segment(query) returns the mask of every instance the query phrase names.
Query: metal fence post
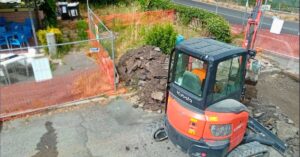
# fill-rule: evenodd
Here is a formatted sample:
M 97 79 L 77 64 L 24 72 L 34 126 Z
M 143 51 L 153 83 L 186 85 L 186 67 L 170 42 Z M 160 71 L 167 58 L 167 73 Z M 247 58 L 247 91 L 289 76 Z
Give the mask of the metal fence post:
M 56 56 L 57 52 L 57 48 L 56 44 L 55 35 L 54 33 L 47 33 L 46 35 L 46 39 L 48 47 L 49 53 L 51 57 Z
M 264 18 L 265 10 L 262 11 L 262 16 L 261 20 L 259 24 L 259 29 L 261 29 L 263 22 Z M 265 5 L 266 5 L 268 0 L 265 0 Z
M 216 0 L 216 14 L 218 14 L 218 0 Z
M 245 21 L 244 23 L 247 13 L 248 6 L 249 4 L 249 0 L 247 0 L 245 6 L 246 7 L 242 21 L 243 25 L 243 31 L 244 29 L 245 25 Z
M 89 4 L 89 0 L 87 0 L 87 7 L 88 19 L 89 31 L 91 31 L 91 25 L 90 12 Z
M 111 45 L 112 47 L 111 51 L 112 49 L 112 59 L 113 63 L 114 77 L 114 90 L 115 92 L 117 88 L 116 83 L 117 85 L 116 75 L 117 71 L 116 73 L 115 61 L 114 46 L 114 35 L 112 31 L 111 34 L 112 39 L 111 37 L 112 43 Z

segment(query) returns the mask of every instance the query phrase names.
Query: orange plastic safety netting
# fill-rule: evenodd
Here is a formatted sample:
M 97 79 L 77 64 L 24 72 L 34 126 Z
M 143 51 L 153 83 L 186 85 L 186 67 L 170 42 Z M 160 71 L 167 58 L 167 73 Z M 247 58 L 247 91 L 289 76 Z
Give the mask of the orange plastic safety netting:
M 175 16 L 175 11 L 173 10 L 159 10 L 157 11 L 137 12 L 133 13 L 121 14 L 113 14 L 104 16 L 100 16 L 108 27 L 111 27 L 114 23 L 119 22 L 124 26 L 134 24 L 148 24 L 146 25 L 159 23 L 166 22 L 174 22 Z

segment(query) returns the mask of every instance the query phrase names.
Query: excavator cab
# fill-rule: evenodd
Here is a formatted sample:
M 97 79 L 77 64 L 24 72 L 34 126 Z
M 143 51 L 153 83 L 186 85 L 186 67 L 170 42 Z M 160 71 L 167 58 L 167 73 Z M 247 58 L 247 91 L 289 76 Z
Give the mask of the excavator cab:
M 246 131 L 248 117 L 248 113 L 245 106 L 237 101 L 240 99 L 243 87 L 245 71 L 246 59 L 248 54 L 247 50 L 220 42 L 212 39 L 204 38 L 197 38 L 184 41 L 177 45 L 174 51 L 171 55 L 169 71 L 166 113 L 166 126 L 169 139 L 189 154 L 197 153 L 199 154 L 219 157 L 224 156 L 241 142 Z
M 168 137 L 173 143 L 191 156 L 204 157 L 222 157 L 226 155 L 240 144 L 244 139 L 249 119 L 249 115 L 245 106 L 239 102 L 243 89 L 245 78 L 247 59 L 250 54 L 246 49 L 237 47 L 208 38 L 193 38 L 177 44 L 170 57 L 167 91 L 166 96 L 167 98 L 166 103 L 165 130 Z

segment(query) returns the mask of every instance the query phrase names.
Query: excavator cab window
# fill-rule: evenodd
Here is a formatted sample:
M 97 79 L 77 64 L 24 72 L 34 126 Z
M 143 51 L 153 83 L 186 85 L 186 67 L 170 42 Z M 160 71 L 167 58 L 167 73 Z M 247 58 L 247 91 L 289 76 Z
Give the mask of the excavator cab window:
M 206 77 L 207 64 L 203 61 L 183 53 L 178 52 L 180 53 L 177 53 L 177 58 L 175 62 L 174 81 L 175 84 L 194 94 L 201 97 L 202 95 L 202 86 L 203 82 Z
M 216 101 L 226 97 L 229 95 L 238 91 L 241 89 L 242 81 L 242 77 L 243 77 L 241 68 L 242 64 L 240 64 L 240 57 L 234 57 L 221 62 L 218 64 L 217 69 L 215 83 L 213 87 L 213 100 Z

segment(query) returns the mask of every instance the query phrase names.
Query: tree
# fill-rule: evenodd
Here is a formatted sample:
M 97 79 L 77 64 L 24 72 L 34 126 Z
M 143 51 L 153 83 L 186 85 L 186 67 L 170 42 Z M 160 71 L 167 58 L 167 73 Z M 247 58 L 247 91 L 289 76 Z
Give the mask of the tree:
M 56 4 L 55 2 L 57 1 L 53 0 L 46 0 L 45 2 L 40 5 L 40 9 L 44 12 L 45 16 L 45 17 L 42 22 L 44 26 L 55 27 L 57 26 L 56 8 Z

